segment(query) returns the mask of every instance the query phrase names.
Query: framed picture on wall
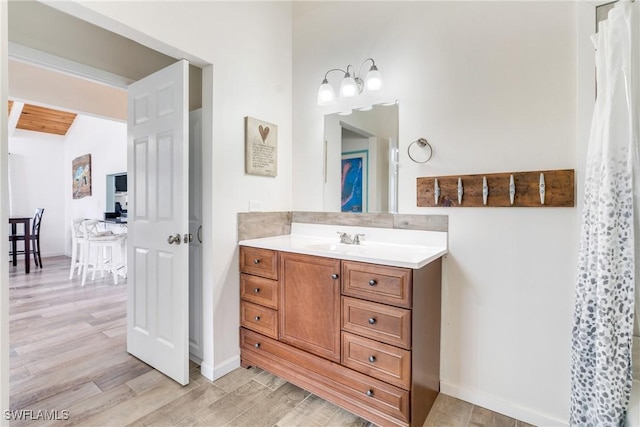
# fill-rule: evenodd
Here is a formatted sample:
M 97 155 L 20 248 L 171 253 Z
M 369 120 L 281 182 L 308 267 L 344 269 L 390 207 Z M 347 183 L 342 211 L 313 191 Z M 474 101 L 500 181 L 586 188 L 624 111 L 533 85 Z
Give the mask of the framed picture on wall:
M 73 179 L 72 183 L 73 187 L 72 188 L 73 199 L 80 199 L 92 195 L 91 174 L 91 155 L 87 154 L 76 158 L 72 162 L 72 175 Z
M 358 151 L 346 152 L 342 153 L 341 202 L 341 212 L 368 212 L 368 150 L 360 150 Z
M 277 173 L 277 125 L 253 118 L 249 117 L 245 117 L 245 173 L 250 174 L 276 177 Z

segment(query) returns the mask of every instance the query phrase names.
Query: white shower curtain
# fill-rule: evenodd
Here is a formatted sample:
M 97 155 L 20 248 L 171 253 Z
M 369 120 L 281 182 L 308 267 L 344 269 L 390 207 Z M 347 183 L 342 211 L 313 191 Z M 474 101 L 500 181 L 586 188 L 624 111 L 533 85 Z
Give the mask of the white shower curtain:
M 586 165 L 585 190 L 572 340 L 571 399 L 570 422 L 572 426 L 620 426 L 624 424 L 632 383 L 632 341 L 636 268 L 634 235 L 640 240 L 637 224 L 640 213 L 636 208 L 637 176 L 639 169 L 638 154 L 637 63 L 638 49 L 632 8 L 639 6 L 621 0 L 615 6 L 593 39 L 596 48 L 597 92 Z

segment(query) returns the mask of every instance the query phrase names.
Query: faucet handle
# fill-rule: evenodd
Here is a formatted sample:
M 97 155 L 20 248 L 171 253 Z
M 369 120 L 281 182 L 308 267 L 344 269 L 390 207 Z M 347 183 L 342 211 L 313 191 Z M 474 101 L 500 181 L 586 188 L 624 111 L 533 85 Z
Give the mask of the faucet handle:
M 337 233 L 340 237 L 340 242 L 343 243 L 349 244 L 352 243 L 351 236 L 347 233 L 338 231 Z
M 364 241 L 365 234 L 355 234 L 354 238 L 353 239 L 353 243 L 355 244 L 359 244 L 363 239 Z

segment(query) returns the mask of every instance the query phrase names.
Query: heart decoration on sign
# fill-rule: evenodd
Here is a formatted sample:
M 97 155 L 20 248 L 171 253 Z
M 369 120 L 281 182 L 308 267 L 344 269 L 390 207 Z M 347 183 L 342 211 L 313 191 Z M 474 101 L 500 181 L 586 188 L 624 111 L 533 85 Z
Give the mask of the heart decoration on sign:
M 268 136 L 270 129 L 267 125 L 267 127 L 263 127 L 262 125 L 259 125 L 259 132 L 261 136 L 263 143 L 266 143 L 266 140 Z

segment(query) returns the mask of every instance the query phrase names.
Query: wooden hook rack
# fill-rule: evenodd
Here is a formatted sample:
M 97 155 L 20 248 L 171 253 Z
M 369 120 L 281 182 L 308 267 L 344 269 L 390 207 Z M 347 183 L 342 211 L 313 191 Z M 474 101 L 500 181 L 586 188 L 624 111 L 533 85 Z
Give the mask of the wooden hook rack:
M 570 169 L 558 170 L 483 174 L 449 176 L 417 177 L 417 207 L 575 207 L 574 169 Z

